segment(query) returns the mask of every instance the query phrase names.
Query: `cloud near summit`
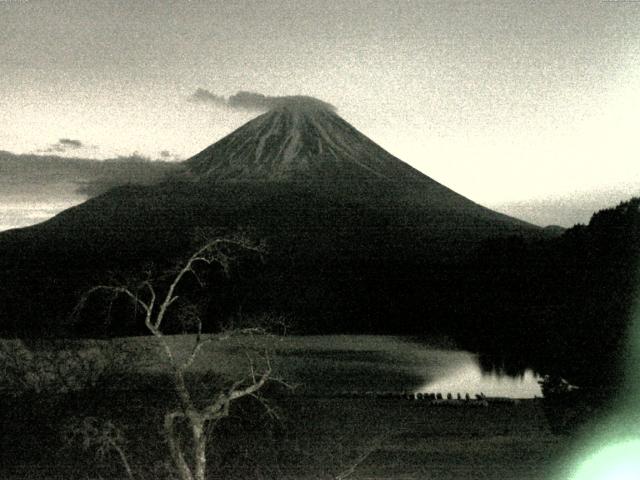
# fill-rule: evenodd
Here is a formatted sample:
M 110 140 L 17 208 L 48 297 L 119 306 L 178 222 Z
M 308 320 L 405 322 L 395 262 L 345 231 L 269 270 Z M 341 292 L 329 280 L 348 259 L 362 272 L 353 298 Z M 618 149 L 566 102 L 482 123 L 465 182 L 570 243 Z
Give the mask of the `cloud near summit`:
M 264 111 L 294 102 L 298 103 L 303 102 L 335 110 L 335 107 L 323 101 L 312 97 L 298 96 L 267 96 L 259 93 L 246 91 L 238 91 L 237 93 L 227 97 L 216 94 L 206 89 L 198 88 L 195 92 L 188 97 L 188 101 L 193 103 L 217 106 L 227 108 L 232 110 L 249 111 Z
M 235 110 L 247 110 L 251 111 L 262 110 L 267 110 L 274 107 L 277 103 L 278 97 L 265 96 L 259 93 L 244 91 L 240 91 L 235 94 L 228 97 L 217 95 L 208 90 L 199 87 L 189 98 L 190 102 L 204 104 L 208 104 L 216 106 L 225 107 Z

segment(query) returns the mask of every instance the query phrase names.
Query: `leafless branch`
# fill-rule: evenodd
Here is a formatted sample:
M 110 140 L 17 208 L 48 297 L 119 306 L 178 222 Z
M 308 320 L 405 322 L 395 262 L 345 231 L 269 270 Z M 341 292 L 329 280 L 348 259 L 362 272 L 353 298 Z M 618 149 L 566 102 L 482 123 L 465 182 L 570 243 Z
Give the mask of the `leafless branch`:
M 172 460 L 182 480 L 205 480 L 207 426 L 228 416 L 231 402 L 247 396 L 259 399 L 257 393 L 268 381 L 272 372 L 272 366 L 267 351 L 260 357 L 265 367 L 258 369 L 252 356 L 247 353 L 249 368 L 248 376 L 232 383 L 230 387 L 212 398 L 209 404 L 201 408 L 197 408 L 187 387 L 186 374 L 198 357 L 204 346 L 216 339 L 223 340 L 266 333 L 265 329 L 259 326 L 231 330 L 215 337 L 202 338 L 202 320 L 194 309 L 185 311 L 186 318 L 195 321 L 196 336 L 192 347 L 186 358 L 181 361 L 163 331 L 165 319 L 170 309 L 179 299 L 178 291 L 187 275 L 191 275 L 199 285 L 204 286 L 197 269 L 201 266 L 217 265 L 228 275 L 231 264 L 237 259 L 232 249 L 256 252 L 262 256 L 265 246 L 249 241 L 246 237 L 238 236 L 229 238 L 218 238 L 208 241 L 177 267 L 171 275 L 166 277 L 167 286 L 163 293 L 159 293 L 149 277 L 132 289 L 125 286 L 98 285 L 87 291 L 76 306 L 75 313 L 79 314 L 90 296 L 102 291 L 111 292 L 115 298 L 121 295 L 129 298 L 136 308 L 141 308 L 145 314 L 145 326 L 157 340 L 163 351 L 171 369 L 174 386 L 180 401 L 180 409 L 165 414 L 164 427 Z M 179 421 L 190 429 L 192 437 L 189 448 L 194 449 L 191 464 L 184 452 L 187 447 L 181 443 L 176 428 Z M 274 413 L 272 409 L 266 407 L 268 412 Z
M 368 458 L 372 454 L 378 449 L 382 440 L 382 437 L 378 437 L 359 455 L 353 460 L 347 468 L 338 474 L 333 478 L 336 480 L 343 480 L 347 478 L 353 474 L 359 466 L 363 464 Z

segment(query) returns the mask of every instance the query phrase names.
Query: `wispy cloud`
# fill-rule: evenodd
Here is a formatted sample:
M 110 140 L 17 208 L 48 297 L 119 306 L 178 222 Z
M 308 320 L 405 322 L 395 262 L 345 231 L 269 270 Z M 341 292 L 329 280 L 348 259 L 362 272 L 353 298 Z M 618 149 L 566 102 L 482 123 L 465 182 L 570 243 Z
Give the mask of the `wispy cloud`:
M 130 184 L 148 185 L 162 181 L 168 175 L 182 168 L 180 163 L 172 161 L 175 156 L 168 152 L 169 156 L 155 161 L 136 152 L 130 155 L 104 160 L 94 160 L 54 155 L 16 154 L 0 151 L 0 170 L 3 174 L 0 178 L 0 204 L 4 194 L 17 198 L 33 198 L 36 193 L 46 196 L 46 191 L 61 193 L 63 186 L 70 192 L 91 197 L 100 194 L 113 187 Z
M 228 97 L 218 95 L 204 88 L 198 88 L 195 92 L 188 97 L 188 101 L 194 103 L 217 106 L 237 110 L 263 110 L 271 108 L 278 97 L 270 97 L 259 93 L 244 91 L 240 91 L 235 94 Z
M 38 153 L 65 153 L 71 151 L 75 151 L 88 147 L 81 141 L 76 139 L 66 138 L 61 138 L 55 143 L 51 144 L 46 148 L 38 151 Z M 98 147 L 90 146 L 91 149 L 95 149 Z
M 79 148 L 83 146 L 83 143 L 79 140 L 66 138 L 62 138 L 58 140 L 58 144 L 65 147 L 74 148 Z
M 232 110 L 251 111 L 263 111 L 289 104 L 296 103 L 303 103 L 306 105 L 326 108 L 336 110 L 333 106 L 316 98 L 304 96 L 270 96 L 255 92 L 245 91 L 240 91 L 230 96 L 226 97 L 214 93 L 204 88 L 198 88 L 194 93 L 189 96 L 187 100 L 192 103 L 227 108 Z
M 228 97 L 227 104 L 231 109 L 250 110 L 264 110 L 272 108 L 278 105 L 281 100 L 281 97 L 266 96 L 262 94 L 253 92 L 244 91 L 240 91 L 235 94 Z
M 205 104 L 209 104 L 219 106 L 227 106 L 227 101 L 225 97 L 214 94 L 208 90 L 202 88 L 198 88 L 195 92 L 188 97 L 188 101 L 192 103 Z
M 173 153 L 168 150 L 163 150 L 159 152 L 159 155 L 160 159 L 167 161 L 175 161 L 182 160 L 182 158 L 180 155 Z

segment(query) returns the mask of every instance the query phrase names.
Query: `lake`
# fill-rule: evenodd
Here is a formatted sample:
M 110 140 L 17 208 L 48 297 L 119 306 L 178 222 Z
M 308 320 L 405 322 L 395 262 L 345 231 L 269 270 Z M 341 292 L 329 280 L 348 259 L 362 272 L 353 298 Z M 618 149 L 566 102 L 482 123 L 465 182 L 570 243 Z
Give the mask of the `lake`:
M 529 369 L 518 376 L 483 371 L 478 355 L 456 349 L 444 339 L 427 341 L 403 337 L 363 335 L 289 336 L 281 337 L 249 336 L 245 335 L 207 344 L 193 365 L 195 371 L 215 372 L 230 379 L 246 377 L 252 366 L 258 371 L 265 366 L 266 353 L 276 375 L 289 383 L 297 385 L 297 392 L 310 395 L 362 394 L 368 392 L 417 392 L 462 394 L 530 398 L 541 395 L 538 379 Z M 167 364 L 153 337 L 131 337 L 106 341 L 75 341 L 75 351 L 85 351 L 83 359 L 102 357 L 94 364 L 109 365 L 109 369 L 124 368 L 131 373 L 159 373 L 166 370 Z M 191 354 L 195 337 L 189 335 L 166 336 L 178 358 Z M 62 340 L 55 350 L 67 350 L 72 343 Z M 54 345 L 41 345 L 39 350 L 50 350 Z M 5 345 L 18 345 L 20 341 L 5 341 Z M 120 361 L 113 363 L 114 355 L 123 355 Z
M 273 364 L 281 377 L 299 385 L 299 390 L 311 394 L 361 393 L 368 392 L 417 392 L 476 394 L 483 393 L 488 396 L 501 396 L 513 398 L 531 398 L 542 395 L 537 377 L 532 370 L 524 370 L 521 375 L 511 376 L 504 373 L 484 371 L 479 355 L 456 349 L 447 339 L 436 339 L 428 341 L 406 337 L 362 335 L 329 335 L 325 336 L 290 336 L 256 340 L 255 348 L 271 350 Z M 225 365 L 224 370 L 240 368 L 236 374 L 240 374 L 243 367 L 243 348 L 223 343 L 216 343 L 213 350 L 208 350 L 202 358 L 201 368 L 207 368 L 214 364 Z
M 483 393 L 488 396 L 501 396 L 513 398 L 532 398 L 541 394 L 538 376 L 530 369 L 524 370 L 521 375 L 512 376 L 496 371 L 484 371 L 479 355 L 455 349 L 444 340 L 430 342 L 414 341 L 408 338 L 385 336 L 348 336 L 311 337 L 296 337 L 278 351 L 279 357 L 287 356 L 288 369 L 293 367 L 293 357 L 301 366 L 292 372 L 296 378 L 301 372 L 308 376 L 300 375 L 299 381 L 313 384 L 315 389 L 326 391 L 328 385 L 332 385 L 332 389 L 346 391 L 411 391 L 417 393 L 457 393 L 473 395 Z M 309 380 L 308 375 L 313 375 L 314 371 L 323 378 L 324 382 Z

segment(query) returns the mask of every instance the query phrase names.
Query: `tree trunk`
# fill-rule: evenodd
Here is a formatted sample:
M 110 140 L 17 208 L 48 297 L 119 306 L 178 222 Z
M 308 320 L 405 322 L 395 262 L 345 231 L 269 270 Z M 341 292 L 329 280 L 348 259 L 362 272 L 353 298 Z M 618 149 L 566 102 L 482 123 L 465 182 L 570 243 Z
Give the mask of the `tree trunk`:
M 194 445 L 194 460 L 195 480 L 205 480 L 206 470 L 206 435 L 204 431 L 204 422 L 199 419 L 191 419 L 192 423 L 192 429 Z
M 176 467 L 180 480 L 194 480 L 193 475 L 185 459 L 180 446 L 179 440 L 176 436 L 174 428 L 174 423 L 176 416 L 176 412 L 166 414 L 164 423 L 165 431 L 171 456 L 175 467 Z

